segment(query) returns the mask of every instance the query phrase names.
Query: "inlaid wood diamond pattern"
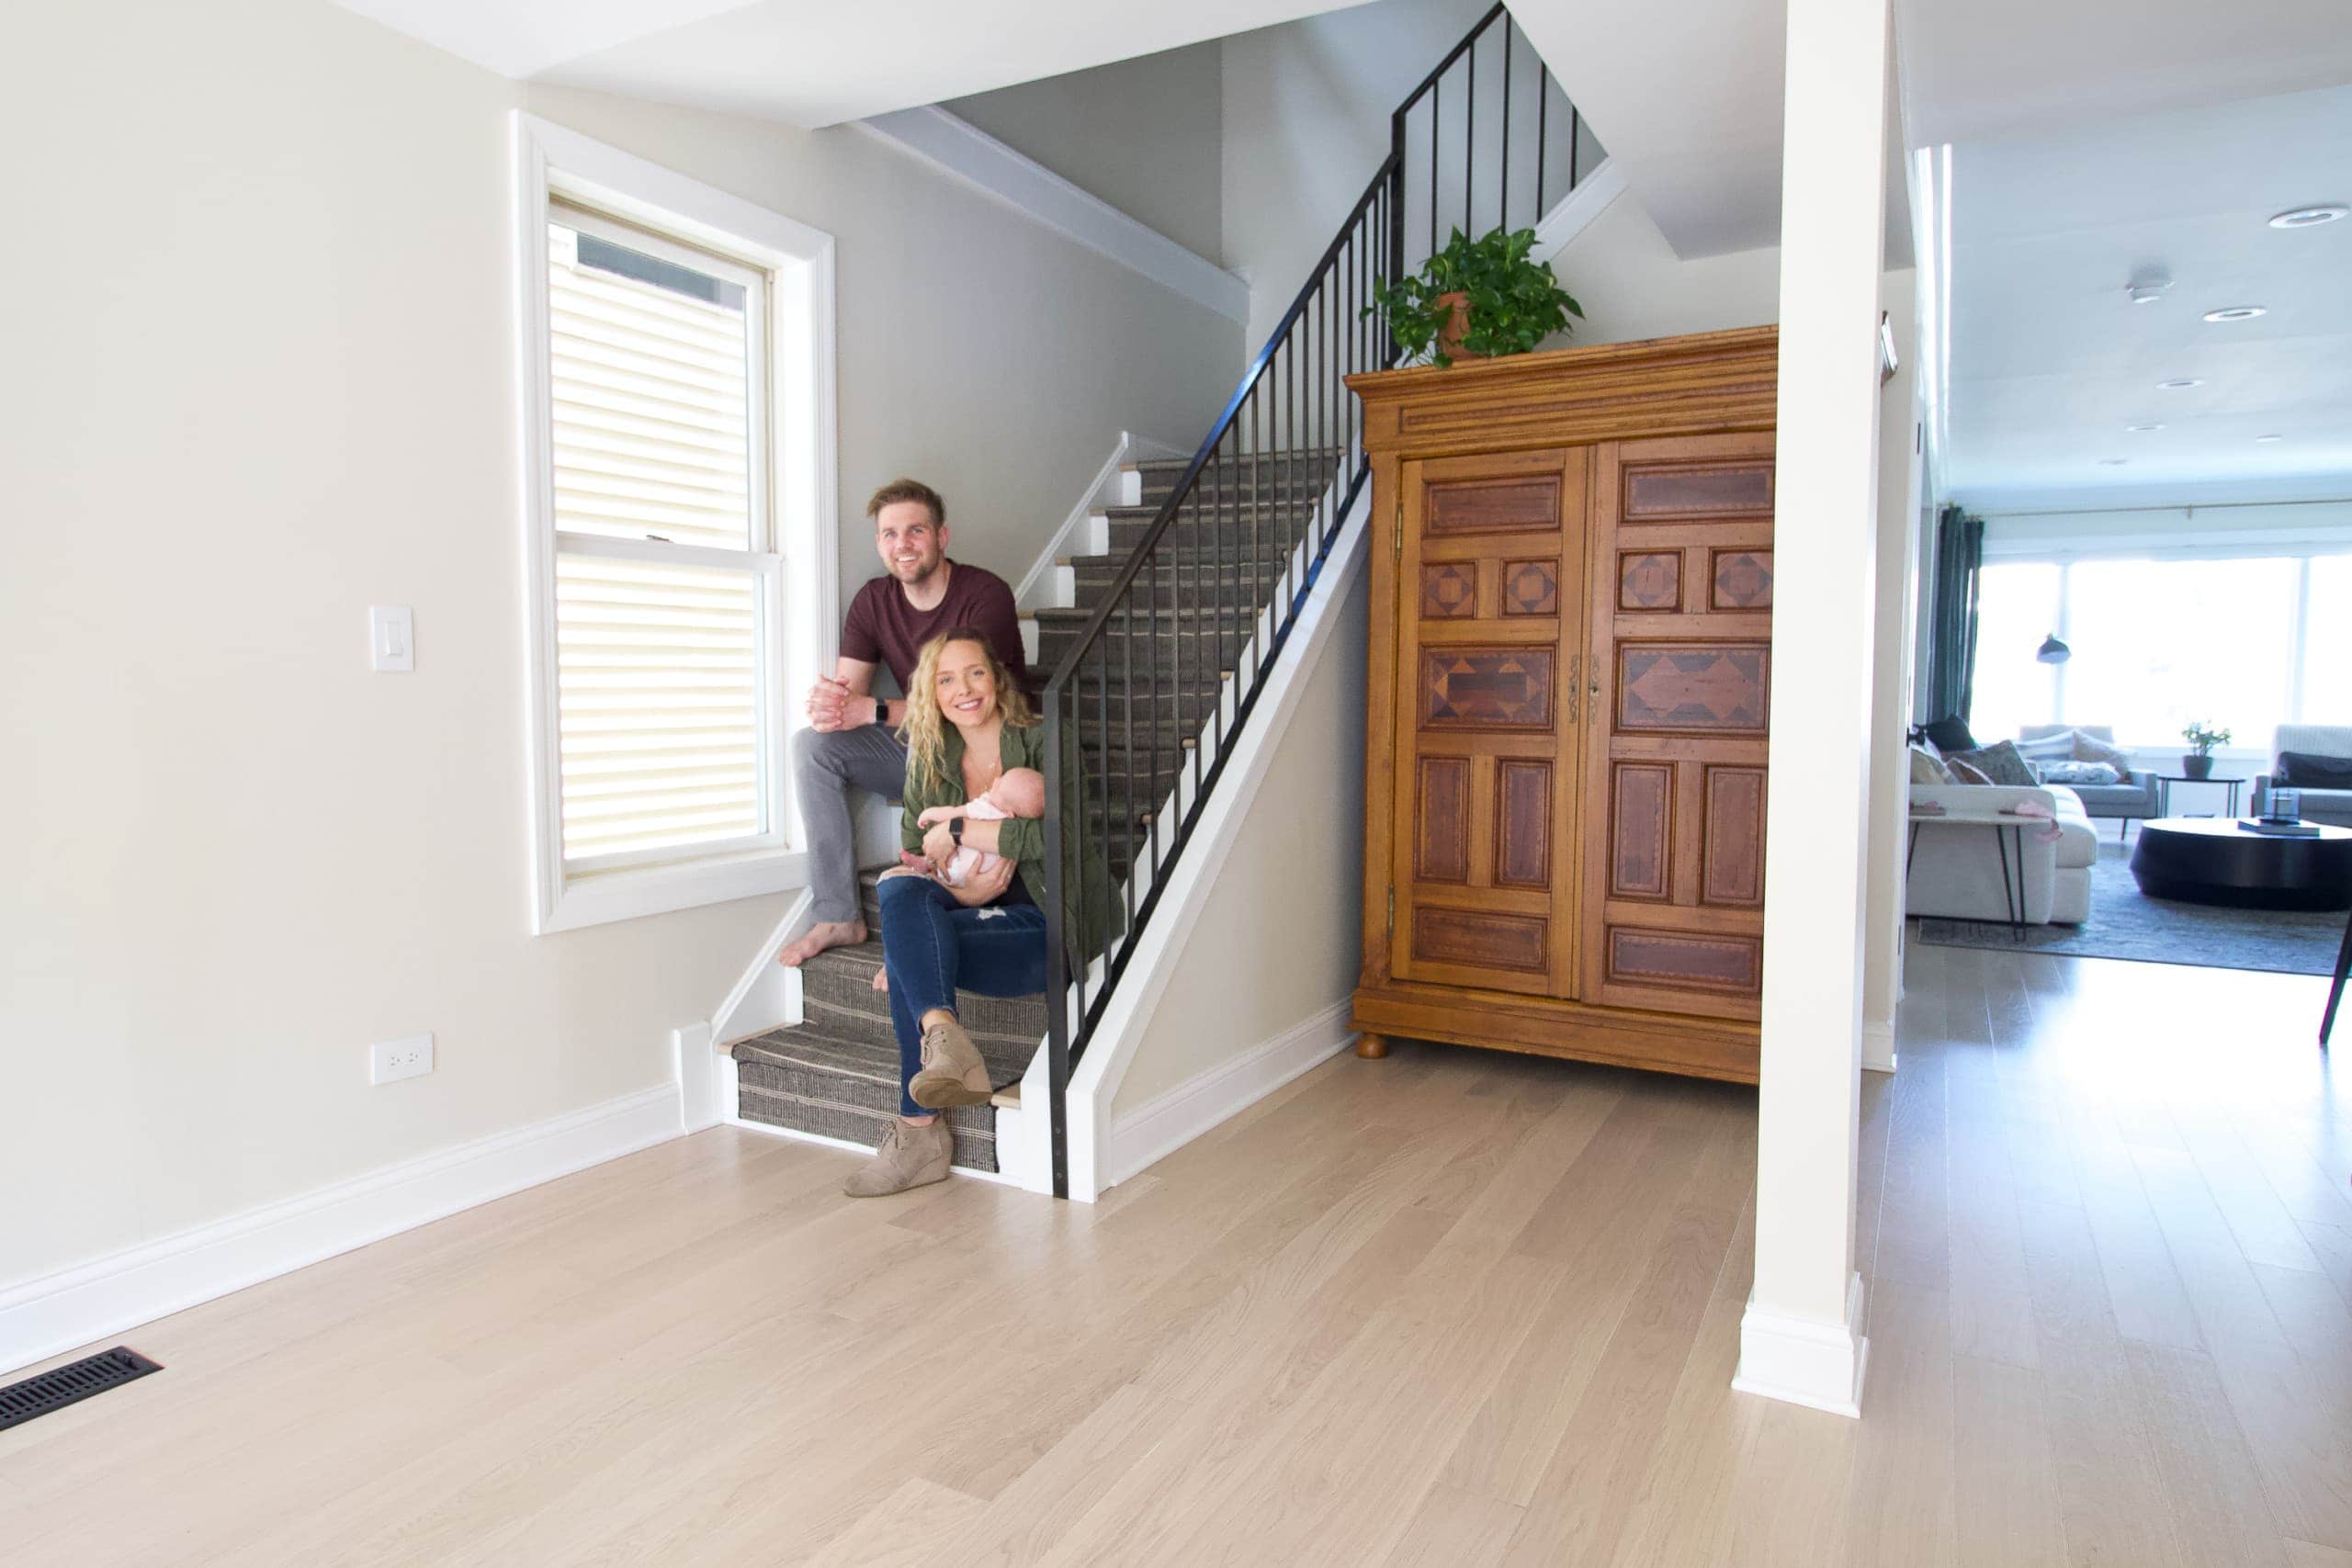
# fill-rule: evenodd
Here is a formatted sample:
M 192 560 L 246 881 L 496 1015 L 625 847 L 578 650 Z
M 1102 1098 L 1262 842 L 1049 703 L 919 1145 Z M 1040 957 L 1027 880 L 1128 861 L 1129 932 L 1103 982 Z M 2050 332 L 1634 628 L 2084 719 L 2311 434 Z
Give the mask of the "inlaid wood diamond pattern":
M 1627 552 L 1620 555 L 1620 607 L 1628 610 L 1674 611 L 1680 606 L 1680 553 Z
M 1476 569 L 1473 563 L 1440 562 L 1426 564 L 1421 569 L 1420 615 L 1425 618 L 1456 618 L 1475 615 L 1476 592 Z
M 1772 553 L 1768 550 L 1717 551 L 1713 564 L 1713 607 L 1724 609 L 1765 608 L 1770 606 L 1773 577 L 1771 565 Z
M 1549 730 L 1552 727 L 1552 693 L 1555 667 L 1554 650 L 1544 648 L 1425 649 L 1420 662 L 1420 723 L 1426 728 L 1481 728 Z
M 1766 727 L 1768 648 L 1759 644 L 1651 644 L 1624 649 L 1620 667 L 1620 728 L 1636 729 L 1717 732 L 1761 732 Z
M 1544 560 L 1507 561 L 1504 570 L 1503 613 L 1507 615 L 1551 615 L 1558 613 L 1556 569 L 1552 562 Z

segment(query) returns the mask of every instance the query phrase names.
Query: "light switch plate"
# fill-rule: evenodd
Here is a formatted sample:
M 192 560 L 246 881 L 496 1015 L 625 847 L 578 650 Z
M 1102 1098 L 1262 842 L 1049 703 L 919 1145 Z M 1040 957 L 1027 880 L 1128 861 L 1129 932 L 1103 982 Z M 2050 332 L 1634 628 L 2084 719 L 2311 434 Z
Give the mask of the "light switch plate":
M 413 615 L 409 606 L 371 606 L 369 612 L 369 638 L 371 668 L 378 672 L 410 672 L 414 670 Z
M 369 1049 L 370 1083 L 379 1086 L 405 1078 L 430 1074 L 434 1067 L 434 1038 L 431 1032 L 373 1044 Z

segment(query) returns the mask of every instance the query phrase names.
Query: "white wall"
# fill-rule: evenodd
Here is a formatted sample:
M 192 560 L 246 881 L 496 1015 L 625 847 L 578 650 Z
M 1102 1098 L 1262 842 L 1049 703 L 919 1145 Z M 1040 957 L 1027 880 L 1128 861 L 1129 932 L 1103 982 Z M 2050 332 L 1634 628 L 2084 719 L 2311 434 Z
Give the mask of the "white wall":
M 1480 0 L 1382 0 L 1223 39 L 1225 265 L 1248 276 L 1253 294 L 1249 349 L 1261 345 L 1389 150 L 1391 112 L 1489 7 Z
M 1678 257 L 1641 205 L 1637 189 L 1618 197 L 1552 260 L 1555 273 L 1586 312 L 1568 342 L 1578 344 L 1605 344 L 1770 323 L 1778 320 L 1779 248 L 1770 247 L 1688 260 Z
M 1213 262 L 1223 250 L 1221 39 L 1209 41 L 948 102 L 943 107 L 1094 196 Z
M 226 0 L 207 6 L 44 0 L 8 10 L 0 65 L 0 208 L 23 243 L 0 249 L 0 477 L 9 558 L 0 583 L 0 730 L 15 741 L 0 778 L 0 1287 L 501 1129 L 526 1125 L 666 1079 L 668 1029 L 707 1017 L 779 911 L 762 899 L 536 939 L 527 935 L 521 559 L 511 348 L 507 114 L 524 90 L 317 0 Z M 1042 546 L 1120 431 L 1198 428 L 1230 384 L 1238 329 L 852 130 L 817 133 L 535 88 L 531 109 L 829 231 L 840 239 L 840 471 L 845 586 L 874 571 L 861 513 L 867 488 L 904 469 L 949 493 L 960 554 L 1012 575 Z M 416 673 L 369 675 L 362 629 L 371 602 L 415 607 Z M 431 1077 L 369 1089 L 366 1043 L 429 1029 L 440 1051 Z
M 1286 1031 L 1351 996 L 1360 970 L 1367 572 L 1337 606 L 1340 618 L 1263 783 L 1114 1099 L 1114 1113 L 1126 1111 Z
M 1863 1009 L 1864 1066 L 1883 1071 L 1894 1062 L 1894 1020 L 1900 998 L 1908 783 L 1913 593 L 1917 574 L 1914 548 L 1919 512 L 1915 461 L 1921 413 L 1915 398 L 1916 271 L 1907 267 L 1887 272 L 1882 279 L 1882 300 L 1898 345 L 1898 368 L 1881 389 L 1874 663 L 1872 674 L 1868 897 Z

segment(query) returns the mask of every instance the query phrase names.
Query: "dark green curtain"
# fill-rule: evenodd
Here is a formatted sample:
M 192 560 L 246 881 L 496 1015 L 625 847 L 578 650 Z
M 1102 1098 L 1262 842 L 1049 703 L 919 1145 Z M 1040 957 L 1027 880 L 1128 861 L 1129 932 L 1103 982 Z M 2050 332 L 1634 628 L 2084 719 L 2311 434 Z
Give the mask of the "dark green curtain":
M 1984 521 L 1948 505 L 1939 516 L 1932 590 L 1932 613 L 1927 687 L 1930 719 L 1969 718 L 1973 699 L 1973 672 L 1977 636 Z

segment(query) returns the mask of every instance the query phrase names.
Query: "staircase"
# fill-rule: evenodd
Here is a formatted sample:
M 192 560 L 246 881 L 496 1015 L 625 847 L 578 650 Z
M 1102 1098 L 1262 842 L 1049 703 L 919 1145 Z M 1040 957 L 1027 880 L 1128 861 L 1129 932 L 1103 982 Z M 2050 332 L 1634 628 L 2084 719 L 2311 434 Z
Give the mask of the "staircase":
M 1089 837 L 1103 844 L 1115 878 L 1124 879 L 1150 845 L 1153 819 L 1199 753 L 1200 733 L 1216 709 L 1250 621 L 1284 573 L 1267 557 L 1278 537 L 1297 538 L 1304 516 L 1331 478 L 1332 453 L 1274 454 L 1228 469 L 1232 500 L 1187 521 L 1182 542 L 1165 554 L 1157 615 L 1123 616 L 1112 669 L 1134 675 L 1097 694 L 1108 719 L 1105 734 L 1080 737 L 1089 789 Z M 740 1115 L 747 1121 L 871 1146 L 899 1108 L 899 1058 L 887 995 L 871 988 L 881 964 L 876 866 L 860 874 L 868 942 L 821 953 L 801 969 L 802 1022 L 734 1042 Z M 1126 504 L 1105 508 L 1110 553 L 1062 558 L 1075 585 L 1073 604 L 1035 612 L 1037 671 L 1051 670 L 1075 642 L 1135 546 L 1189 466 L 1182 459 L 1132 464 L 1125 485 Z M 1008 1103 L 1047 1030 L 1045 998 L 1011 999 L 959 995 L 958 1016 L 991 1066 L 1000 1104 Z M 958 1168 L 996 1172 L 996 1104 L 951 1110 Z
M 1348 375 L 1388 367 L 1396 358 L 1384 324 L 1368 312 L 1376 282 L 1416 269 L 1454 225 L 1472 234 L 1535 223 L 1575 190 L 1585 135 L 1577 114 L 1498 3 L 1392 115 L 1391 149 L 1193 458 L 1132 465 L 1123 504 L 1108 509 L 1106 551 L 1061 559 L 1071 603 L 1035 613 L 1034 668 L 1046 726 L 1049 801 L 1062 798 L 1061 735 L 1075 734 L 1082 767 L 1078 829 L 1085 852 L 1107 860 L 1125 903 L 1124 931 L 1098 953 L 1072 953 L 1060 918 L 1080 875 L 1049 833 L 1047 875 L 1070 891 L 1047 899 L 1049 976 L 1046 995 L 1012 1001 L 963 996 L 958 1012 L 994 1069 L 996 1104 L 952 1111 L 959 1167 L 997 1170 L 996 1116 L 1045 1043 L 1044 1072 L 1054 1192 L 1067 1195 L 1068 1085 L 1174 865 L 1368 478 Z M 887 996 L 870 989 L 882 955 L 877 940 L 821 954 L 802 970 L 803 1022 L 734 1043 L 742 1119 L 871 1145 L 897 1110 L 899 1075 Z M 879 938 L 872 872 L 865 873 L 866 922 Z

